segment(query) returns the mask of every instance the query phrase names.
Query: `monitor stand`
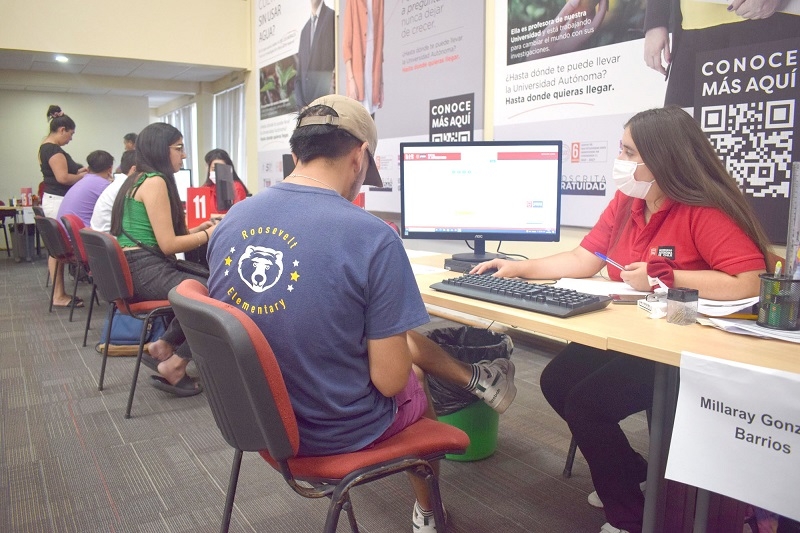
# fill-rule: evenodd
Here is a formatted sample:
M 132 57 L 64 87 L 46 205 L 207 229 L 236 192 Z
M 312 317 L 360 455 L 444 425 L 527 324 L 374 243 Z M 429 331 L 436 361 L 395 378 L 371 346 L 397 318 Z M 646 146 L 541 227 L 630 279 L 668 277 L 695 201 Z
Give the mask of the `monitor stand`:
M 476 238 L 474 241 L 474 251 L 471 253 L 460 253 L 452 255 L 452 260 L 467 263 L 476 264 L 496 258 L 503 259 L 507 258 L 504 254 L 486 253 L 485 248 L 485 240 L 481 238 Z

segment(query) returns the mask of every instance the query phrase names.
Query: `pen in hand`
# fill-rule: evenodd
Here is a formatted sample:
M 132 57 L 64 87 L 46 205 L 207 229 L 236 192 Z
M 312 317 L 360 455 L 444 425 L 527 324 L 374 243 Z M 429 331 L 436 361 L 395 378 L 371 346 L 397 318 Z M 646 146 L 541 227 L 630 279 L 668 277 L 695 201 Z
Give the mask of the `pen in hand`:
M 599 257 L 599 258 L 617 268 L 622 271 L 626 271 L 625 267 L 613 260 L 603 254 L 599 252 L 595 252 L 595 255 Z

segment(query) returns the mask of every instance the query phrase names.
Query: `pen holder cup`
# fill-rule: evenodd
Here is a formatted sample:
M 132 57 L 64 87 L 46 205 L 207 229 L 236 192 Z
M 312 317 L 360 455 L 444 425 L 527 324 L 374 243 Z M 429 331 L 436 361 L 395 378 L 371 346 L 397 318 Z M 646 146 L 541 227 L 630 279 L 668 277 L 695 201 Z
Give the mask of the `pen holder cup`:
M 798 320 L 798 312 L 800 308 L 800 279 L 795 279 L 784 277 L 777 277 L 767 274 L 761 274 L 761 280 L 757 324 L 764 327 L 783 330 L 800 330 L 800 320 Z

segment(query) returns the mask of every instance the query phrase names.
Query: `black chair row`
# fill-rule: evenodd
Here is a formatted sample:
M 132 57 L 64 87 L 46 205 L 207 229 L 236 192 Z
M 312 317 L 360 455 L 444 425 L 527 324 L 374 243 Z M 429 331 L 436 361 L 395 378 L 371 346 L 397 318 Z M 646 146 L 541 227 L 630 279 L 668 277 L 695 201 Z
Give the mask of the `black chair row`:
M 129 315 L 144 321 L 125 416 L 129 419 L 149 323 L 159 316 L 177 314 L 189 343 L 216 423 L 227 443 L 235 449 L 220 531 L 228 532 L 243 451 L 256 451 L 275 469 L 295 492 L 307 498 L 329 497 L 330 503 L 323 532 L 335 533 L 341 511 L 346 511 L 352 532 L 359 530 L 348 493 L 353 487 L 400 472 L 408 472 L 423 479 L 431 490 L 437 529 L 445 532 L 447 526 L 436 475 L 430 463 L 450 453 L 463 453 L 469 444 L 469 437 L 460 429 L 429 419 L 420 420 L 396 435 L 366 450 L 328 456 L 303 457 L 298 454 L 299 436 L 296 418 L 277 361 L 267 340 L 252 320 L 240 310 L 208 297 L 207 289 L 195 280 L 185 281 L 170 292 L 169 300 L 133 302 L 133 285 L 126 257 L 114 236 L 81 227 L 80 221 L 65 220 L 72 238 L 72 257 L 67 250 L 47 246 L 52 256 L 81 263 L 88 273 L 93 284 L 93 299 L 96 293 L 109 303 L 108 332 L 118 313 Z M 102 391 L 109 344 L 106 337 L 98 389 Z M 53 240 L 60 232 L 49 221 L 37 221 Z

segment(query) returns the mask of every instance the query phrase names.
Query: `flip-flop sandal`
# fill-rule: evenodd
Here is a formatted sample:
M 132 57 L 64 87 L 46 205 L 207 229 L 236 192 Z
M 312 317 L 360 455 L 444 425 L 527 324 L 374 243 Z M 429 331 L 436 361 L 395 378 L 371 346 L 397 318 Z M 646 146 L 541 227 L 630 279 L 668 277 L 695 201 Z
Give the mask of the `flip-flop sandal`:
M 143 353 L 141 361 L 145 366 L 154 371 L 158 373 L 158 364 L 161 362 L 146 353 Z
M 73 299 L 71 298 L 67 303 L 62 305 L 54 304 L 53 303 L 53 307 L 60 308 L 70 308 L 72 305 Z M 77 297 L 73 300 L 75 300 L 75 308 L 82 308 L 84 307 L 84 303 L 82 299 L 79 297 Z
M 154 387 L 165 392 L 167 392 L 179 397 L 189 397 L 199 394 L 203 389 L 200 383 L 186 375 L 178 382 L 174 385 L 170 384 L 166 379 L 159 375 L 150 375 L 150 384 Z

